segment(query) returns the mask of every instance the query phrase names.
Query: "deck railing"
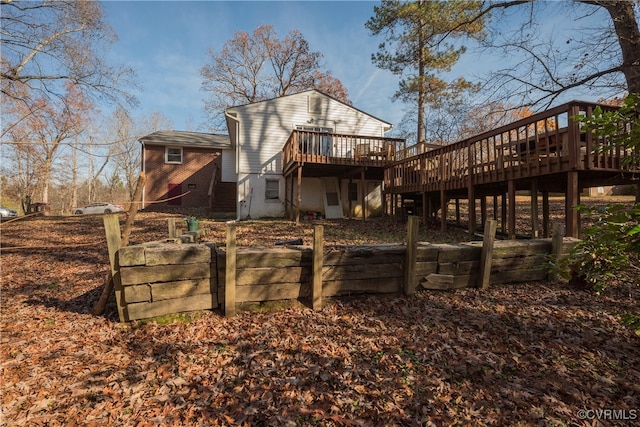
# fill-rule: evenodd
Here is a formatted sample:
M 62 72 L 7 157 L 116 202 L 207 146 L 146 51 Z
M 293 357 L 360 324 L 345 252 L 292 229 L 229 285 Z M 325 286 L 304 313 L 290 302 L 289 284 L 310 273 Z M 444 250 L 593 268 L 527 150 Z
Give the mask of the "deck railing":
M 433 191 L 465 188 L 471 183 L 476 185 L 575 170 L 607 171 L 628 170 L 623 161 L 624 157 L 635 154 L 612 146 L 611 142 L 583 130 L 579 123 L 571 118 L 581 115 L 593 116 L 593 111 L 597 104 L 574 101 L 459 142 L 399 159 L 385 169 L 385 186 L 387 191 L 396 192 Z M 608 106 L 600 106 L 607 111 L 616 108 Z M 595 152 L 596 145 L 602 148 Z M 410 148 L 405 151 L 411 153 Z
M 294 162 L 314 163 L 336 165 L 384 166 L 395 160 L 397 152 L 405 148 L 405 139 L 329 133 L 311 131 L 293 130 L 283 148 L 283 166 L 285 170 Z

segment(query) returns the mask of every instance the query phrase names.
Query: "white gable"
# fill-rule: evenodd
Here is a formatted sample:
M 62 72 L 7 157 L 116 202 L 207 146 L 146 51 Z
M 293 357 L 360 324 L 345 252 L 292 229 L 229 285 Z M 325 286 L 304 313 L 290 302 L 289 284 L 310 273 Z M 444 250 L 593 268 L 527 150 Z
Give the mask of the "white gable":
M 292 131 L 298 126 L 314 127 L 328 129 L 334 133 L 373 136 L 381 137 L 391 128 L 390 124 L 315 90 L 312 90 L 296 94 L 228 109 L 226 114 L 238 124 L 238 133 L 235 142 L 239 154 L 238 173 L 282 174 L 281 151 Z M 236 132 L 229 129 L 230 136 Z

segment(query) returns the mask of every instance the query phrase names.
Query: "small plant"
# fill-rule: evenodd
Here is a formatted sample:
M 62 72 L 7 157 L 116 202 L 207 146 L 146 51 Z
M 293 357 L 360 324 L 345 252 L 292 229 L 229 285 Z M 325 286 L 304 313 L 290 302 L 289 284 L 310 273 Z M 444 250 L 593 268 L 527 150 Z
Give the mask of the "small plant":
M 574 246 L 565 257 L 561 259 L 557 267 L 560 274 L 567 276 L 573 283 L 592 288 L 598 294 L 605 290 L 611 281 L 622 278 L 620 272 L 629 269 L 639 269 L 635 263 L 640 253 L 640 202 L 630 208 L 620 205 L 610 205 L 598 209 L 581 206 L 575 207 L 587 217 L 593 219 L 593 224 L 585 229 L 583 239 Z

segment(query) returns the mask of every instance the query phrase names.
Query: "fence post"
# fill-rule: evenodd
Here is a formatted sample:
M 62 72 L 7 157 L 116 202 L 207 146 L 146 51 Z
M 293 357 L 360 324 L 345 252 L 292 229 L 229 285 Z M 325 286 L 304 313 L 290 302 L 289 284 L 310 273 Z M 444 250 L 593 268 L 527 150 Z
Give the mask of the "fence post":
M 227 223 L 226 238 L 226 255 L 225 278 L 225 317 L 233 317 L 236 313 L 236 228 L 235 224 Z
M 412 215 L 408 217 L 407 240 L 407 245 L 404 270 L 404 295 L 413 295 L 415 292 L 415 279 L 417 251 L 417 246 L 419 223 L 419 217 Z
M 483 289 L 488 289 L 490 282 L 490 277 L 494 244 L 497 225 L 497 220 L 487 220 L 485 223 L 485 227 L 481 254 L 480 269 L 479 287 Z
M 168 236 L 170 239 L 175 238 L 177 237 L 176 226 L 176 218 L 172 217 L 168 219 Z
M 552 233 L 552 259 L 557 268 L 549 274 L 549 279 L 552 281 L 557 281 L 558 279 L 557 264 L 562 255 L 563 245 L 563 241 L 565 233 L 565 226 L 562 222 L 554 223 Z
M 314 228 L 313 253 L 313 270 L 311 294 L 312 300 L 312 310 L 320 310 L 322 307 L 322 281 L 323 259 L 323 225 L 316 225 Z
M 116 304 L 119 317 L 121 322 L 128 320 L 122 303 L 121 292 L 117 270 L 116 255 L 118 250 L 123 247 L 118 214 L 105 214 L 103 218 L 107 243 L 111 272 L 110 276 L 107 279 L 101 296 L 93 311 L 96 315 L 101 314 L 104 310 L 110 293 L 115 287 Z

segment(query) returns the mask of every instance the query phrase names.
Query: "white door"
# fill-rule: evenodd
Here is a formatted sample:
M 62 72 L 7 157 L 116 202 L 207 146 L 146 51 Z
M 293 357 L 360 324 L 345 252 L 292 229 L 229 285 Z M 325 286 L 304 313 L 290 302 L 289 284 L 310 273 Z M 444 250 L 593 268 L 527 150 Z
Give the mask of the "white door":
M 338 178 L 321 178 L 323 185 L 323 195 L 325 214 L 326 219 L 338 219 L 343 217 L 342 205 L 341 200 L 338 182 Z

